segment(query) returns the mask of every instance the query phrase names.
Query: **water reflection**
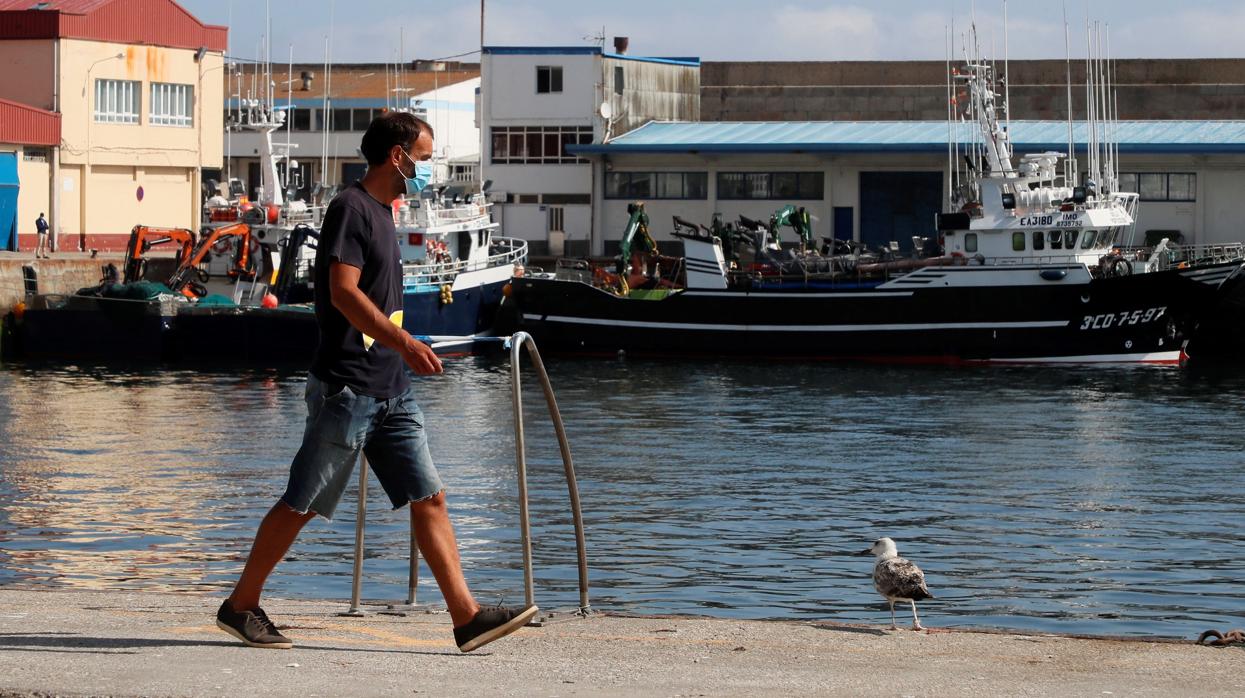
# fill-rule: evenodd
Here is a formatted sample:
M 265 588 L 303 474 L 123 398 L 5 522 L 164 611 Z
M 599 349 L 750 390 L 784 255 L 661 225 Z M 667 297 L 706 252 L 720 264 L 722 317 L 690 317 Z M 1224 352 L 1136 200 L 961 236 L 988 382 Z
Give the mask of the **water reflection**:
M 1081 632 L 1187 635 L 1239 621 L 1242 610 L 1235 582 L 1244 570 L 1243 493 L 1241 375 L 1197 376 L 1170 370 L 900 368 L 789 364 L 558 361 L 549 365 L 575 453 L 587 522 L 594 605 L 621 610 L 881 622 L 889 617 L 868 583 L 870 562 L 848 554 L 887 534 L 923 566 L 938 600 L 921 611 L 932 625 L 986 625 Z M 279 493 L 302 430 L 303 375 L 290 371 L 214 372 L 16 365 L 0 374 L 0 583 L 106 589 L 215 590 L 229 586 L 239 570 L 259 518 Z M 482 597 L 521 598 L 508 366 L 484 360 L 452 361 L 445 376 L 419 384 L 435 456 L 447 483 L 468 576 Z M 577 600 L 574 541 L 555 440 L 535 389 L 529 391 L 529 458 L 539 601 L 546 606 L 569 606 Z M 334 522 L 311 524 L 271 581 L 274 595 L 348 597 L 355 494 L 350 491 Z M 404 595 L 407 520 L 371 488 L 366 597 Z M 439 600 L 430 583 L 419 590 L 423 600 Z

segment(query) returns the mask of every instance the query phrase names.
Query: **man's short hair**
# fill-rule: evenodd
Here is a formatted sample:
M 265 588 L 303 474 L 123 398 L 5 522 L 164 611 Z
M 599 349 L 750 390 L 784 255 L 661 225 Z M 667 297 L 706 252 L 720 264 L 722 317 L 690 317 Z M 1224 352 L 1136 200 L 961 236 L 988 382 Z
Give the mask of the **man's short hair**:
M 432 127 L 425 121 L 407 112 L 391 111 L 385 112 L 373 119 L 363 137 L 360 149 L 369 165 L 379 165 L 385 162 L 392 147 L 396 144 L 408 150 L 418 138 L 421 132 L 427 132 L 430 138 L 434 136 Z

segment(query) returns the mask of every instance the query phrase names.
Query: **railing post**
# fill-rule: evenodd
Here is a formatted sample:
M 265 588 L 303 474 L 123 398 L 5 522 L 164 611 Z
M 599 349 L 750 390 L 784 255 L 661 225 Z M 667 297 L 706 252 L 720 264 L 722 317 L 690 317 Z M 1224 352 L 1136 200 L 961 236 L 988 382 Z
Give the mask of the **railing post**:
M 360 617 L 364 615 L 360 606 L 361 592 L 361 577 L 364 548 L 364 535 L 366 516 L 366 497 L 368 462 L 365 456 L 360 455 L 359 467 L 358 500 L 357 508 L 351 605 L 347 611 L 339 614 L 341 616 Z
M 519 482 L 521 544 L 523 549 L 525 589 L 525 600 L 528 605 L 534 604 L 534 594 L 527 492 L 525 448 L 520 379 L 520 361 L 521 349 L 525 344 L 541 384 L 557 438 L 564 467 L 576 536 L 579 588 L 579 614 L 584 615 L 590 613 L 585 535 L 579 495 L 569 443 L 548 375 L 534 341 L 526 332 L 519 332 L 511 337 L 512 387 L 515 417 L 516 441 L 516 460 Z

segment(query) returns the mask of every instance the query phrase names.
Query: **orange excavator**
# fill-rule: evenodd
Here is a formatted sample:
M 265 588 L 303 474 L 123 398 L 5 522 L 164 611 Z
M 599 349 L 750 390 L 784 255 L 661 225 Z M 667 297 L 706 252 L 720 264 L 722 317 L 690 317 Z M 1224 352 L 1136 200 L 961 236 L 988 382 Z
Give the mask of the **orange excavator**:
M 122 281 L 128 283 L 141 280 L 145 277 L 148 264 L 147 255 L 152 247 L 172 242 L 179 245 L 174 261 L 179 267 L 190 257 L 195 246 L 195 235 L 193 231 L 183 228 L 163 228 L 138 225 L 132 229 L 125 256 Z
M 244 223 L 232 224 L 205 230 L 191 252 L 187 255 L 183 256 L 177 269 L 166 284 L 174 291 L 190 297 L 204 297 L 208 292 L 201 282 L 206 280 L 204 275 L 198 268 L 213 247 L 232 239 L 234 252 L 227 274 L 232 279 L 249 281 L 254 278 L 257 266 L 257 260 L 254 254 L 259 247 L 258 240 L 252 237 L 250 225 Z M 199 281 L 193 279 L 198 275 Z

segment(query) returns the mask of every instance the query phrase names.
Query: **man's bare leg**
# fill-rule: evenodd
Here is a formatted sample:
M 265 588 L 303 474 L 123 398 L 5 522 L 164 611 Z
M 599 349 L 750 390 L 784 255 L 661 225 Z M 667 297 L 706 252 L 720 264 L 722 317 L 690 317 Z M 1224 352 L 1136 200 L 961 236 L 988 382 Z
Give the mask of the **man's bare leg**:
M 283 501 L 278 501 L 263 519 L 258 529 L 255 540 L 243 572 L 237 583 L 229 601 L 235 611 L 251 610 L 259 607 L 259 601 L 265 583 L 270 573 L 283 558 L 305 524 L 316 515 L 312 512 L 301 514 L 290 507 Z
M 471 621 L 480 608 L 472 596 L 463 574 L 456 540 L 446 505 L 445 495 L 443 491 L 433 497 L 411 503 L 411 515 L 415 530 L 418 547 L 434 576 L 445 600 L 454 626 L 461 626 Z

